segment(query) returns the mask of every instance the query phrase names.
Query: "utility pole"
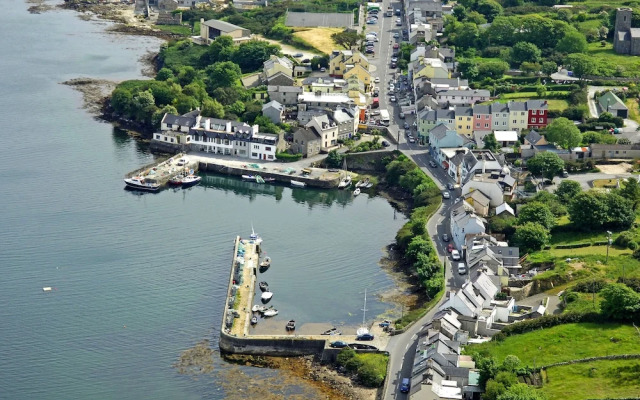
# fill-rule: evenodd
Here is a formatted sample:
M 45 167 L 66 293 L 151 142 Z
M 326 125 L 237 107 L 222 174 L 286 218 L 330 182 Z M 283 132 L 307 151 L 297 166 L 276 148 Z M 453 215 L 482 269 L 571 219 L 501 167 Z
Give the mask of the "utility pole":
M 607 244 L 607 248 L 606 259 L 605 264 L 608 264 L 609 253 L 609 249 L 611 244 L 611 237 L 612 233 L 611 231 L 607 231 L 607 239 L 608 237 Z

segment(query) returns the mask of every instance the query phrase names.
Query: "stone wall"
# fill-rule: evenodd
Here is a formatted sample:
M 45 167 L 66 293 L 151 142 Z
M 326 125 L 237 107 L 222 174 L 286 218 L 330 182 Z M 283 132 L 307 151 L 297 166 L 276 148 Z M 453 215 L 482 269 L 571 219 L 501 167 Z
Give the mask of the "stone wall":
M 273 356 L 290 356 L 313 355 L 322 355 L 326 341 L 322 340 L 296 337 L 239 337 L 233 336 L 221 331 L 219 346 L 222 352 L 239 354 Z
M 199 170 L 207 172 L 213 172 L 227 175 L 240 176 L 244 174 L 252 174 L 259 173 L 262 178 L 273 178 L 278 182 L 285 183 L 289 183 L 293 180 L 304 182 L 311 187 L 328 188 L 326 189 L 336 188 L 339 182 L 339 178 L 331 180 L 321 180 L 306 178 L 299 175 L 289 175 L 270 173 L 257 170 L 250 170 L 241 168 L 237 168 L 211 163 L 203 163 L 201 162 L 199 166 Z M 248 162 L 252 162 L 255 160 L 248 160 Z

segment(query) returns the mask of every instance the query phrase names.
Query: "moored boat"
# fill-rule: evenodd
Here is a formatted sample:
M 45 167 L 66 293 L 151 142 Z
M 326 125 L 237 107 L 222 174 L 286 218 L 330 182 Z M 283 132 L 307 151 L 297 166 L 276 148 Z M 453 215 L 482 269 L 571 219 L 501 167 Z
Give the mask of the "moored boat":
M 287 331 L 291 331 L 295 330 L 295 320 L 290 320 L 287 322 L 286 329 Z
M 274 309 L 275 308 L 270 308 L 263 313 L 264 317 L 270 317 L 274 316 L 278 314 L 278 310 Z
M 347 175 L 343 178 L 342 178 L 338 186 L 339 189 L 344 189 L 350 186 L 352 182 L 352 179 L 350 175 Z
M 190 187 L 196 185 L 200 182 L 202 178 L 200 176 L 191 174 L 183 178 L 182 183 L 182 187 L 185 188 Z
M 363 180 L 359 180 L 355 185 L 356 188 L 358 188 L 364 185 L 364 181 Z
M 263 281 L 259 283 L 259 287 L 262 292 L 268 291 L 269 289 L 268 285 L 266 281 Z
M 184 175 L 183 174 L 179 174 L 169 179 L 168 184 L 174 186 L 181 186 L 183 182 Z
M 259 319 L 255 316 L 254 315 L 251 319 L 251 324 L 253 325 L 257 324 L 258 320 Z
M 275 182 L 277 180 L 274 178 L 262 178 L 265 183 Z
M 301 187 L 305 187 L 306 185 L 306 183 L 304 182 L 293 180 L 291 180 L 291 184 L 292 186 Z
M 267 292 L 262 293 L 261 298 L 263 302 L 267 302 L 272 298 L 273 294 L 273 293 L 269 291 L 265 291 Z
M 125 178 L 124 181 L 128 188 L 137 190 L 154 192 L 159 191 L 160 185 L 154 181 L 147 180 L 142 177 L 133 177 L 131 178 Z
M 271 264 L 271 258 L 267 256 L 263 260 L 260 264 L 260 269 L 264 271 L 265 270 L 269 268 Z
M 243 180 L 251 181 L 255 181 L 256 179 L 254 175 L 243 175 L 241 176 Z
M 372 187 L 373 185 L 374 184 L 370 182 L 368 183 L 363 187 L 366 188 L 367 188 L 367 189 Z
M 262 313 L 262 312 L 266 311 L 267 308 L 266 307 L 262 305 L 257 305 L 257 304 L 253 306 L 252 309 L 253 312 L 258 312 Z
M 337 330 L 338 329 L 334 327 L 332 328 L 327 330 L 322 333 L 321 335 L 341 335 L 341 332 Z
M 358 196 L 361 192 L 361 190 L 358 186 L 354 191 L 353 194 L 354 196 Z

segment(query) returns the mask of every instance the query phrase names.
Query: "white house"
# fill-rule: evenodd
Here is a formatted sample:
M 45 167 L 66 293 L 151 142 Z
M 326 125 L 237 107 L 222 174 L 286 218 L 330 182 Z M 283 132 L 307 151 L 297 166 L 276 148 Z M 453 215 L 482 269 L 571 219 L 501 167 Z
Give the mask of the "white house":
M 514 130 L 508 131 L 494 131 L 494 135 L 498 144 L 502 148 L 509 148 L 515 145 L 518 141 L 518 132 Z M 526 116 L 525 121 L 526 123 Z
M 274 124 L 278 124 L 283 122 L 284 118 L 284 113 L 285 107 L 277 101 L 273 100 L 263 105 L 262 110 L 263 115 L 270 119 Z
M 437 93 L 437 100 L 440 105 L 462 105 L 467 106 L 476 104 L 476 103 L 488 101 L 490 97 L 489 91 L 480 89 L 476 90 L 471 89 L 467 90 L 454 90 L 441 91 Z
M 499 292 L 499 288 L 492 282 L 487 273 L 481 272 L 472 277 L 470 282 L 465 282 L 461 288 L 454 292 L 449 292 L 446 300 L 439 309 L 444 310 L 451 308 L 461 315 L 469 317 L 479 317 L 482 313 L 483 309 L 489 308 L 494 297 Z M 486 321 L 489 328 L 493 322 L 493 315 L 490 315 L 490 321 Z
M 485 228 L 486 220 L 476 215 L 465 201 L 462 201 L 452 207 L 451 211 L 450 226 L 451 237 L 454 245 L 459 251 L 462 251 L 465 244 L 467 235 L 485 234 Z

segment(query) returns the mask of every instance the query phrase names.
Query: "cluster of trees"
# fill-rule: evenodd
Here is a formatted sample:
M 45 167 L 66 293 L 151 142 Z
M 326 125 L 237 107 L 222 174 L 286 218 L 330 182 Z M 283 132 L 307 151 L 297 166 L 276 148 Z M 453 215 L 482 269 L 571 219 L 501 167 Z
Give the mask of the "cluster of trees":
M 637 289 L 622 282 L 614 283 L 609 283 L 604 279 L 594 279 L 581 282 L 566 291 L 563 296 L 563 300 L 568 303 L 575 301 L 579 298 L 578 293 L 599 293 L 601 300 L 599 304 L 600 308 L 600 314 L 610 320 L 623 321 L 640 321 L 640 294 Z
M 495 357 L 485 357 L 477 353 L 472 355 L 480 374 L 480 385 L 486 388 L 482 398 L 486 400 L 545 400 L 546 396 L 532 387 L 518 381 L 518 375 L 524 375 L 530 373 L 529 368 L 523 366 L 519 358 L 514 355 L 510 355 L 506 356 L 503 362 L 499 363 Z
M 429 237 L 426 227 L 428 217 L 436 204 L 440 201 L 441 196 L 439 190 L 435 184 L 416 164 L 404 155 L 400 155 L 397 159 L 388 163 L 386 167 L 386 181 L 391 185 L 396 186 L 412 195 L 414 203 L 416 207 L 412 213 L 410 219 L 399 231 L 396 236 L 396 241 L 401 250 L 405 252 L 405 259 L 412 267 L 426 291 L 427 295 L 432 298 L 438 294 L 444 285 L 444 274 L 436 252 Z
M 359 381 L 365 386 L 374 388 L 382 385 L 386 376 L 386 372 L 388 360 L 388 356 L 380 353 L 376 354 L 357 354 L 351 347 L 347 347 L 338 352 L 337 361 L 338 365 L 344 367 L 348 372 L 355 373 Z
M 200 107 L 202 116 L 232 119 L 241 119 L 245 122 L 259 124 L 263 132 L 279 133 L 280 128 L 261 115 L 261 103 L 252 99 L 253 91 L 243 88 L 240 81 L 242 73 L 254 71 L 262 67 L 262 63 L 273 54 L 279 54 L 280 48 L 263 41 L 250 41 L 236 46 L 230 37 L 222 36 L 217 39 L 208 47 L 197 46 L 188 41 L 173 42 L 163 47 L 160 53 L 160 60 L 163 66 L 158 72 L 154 80 L 140 81 L 126 81 L 118 85 L 112 94 L 111 105 L 116 114 L 127 119 L 133 119 L 149 130 L 157 129 L 164 113 L 183 114 Z

